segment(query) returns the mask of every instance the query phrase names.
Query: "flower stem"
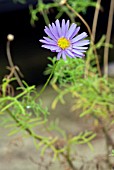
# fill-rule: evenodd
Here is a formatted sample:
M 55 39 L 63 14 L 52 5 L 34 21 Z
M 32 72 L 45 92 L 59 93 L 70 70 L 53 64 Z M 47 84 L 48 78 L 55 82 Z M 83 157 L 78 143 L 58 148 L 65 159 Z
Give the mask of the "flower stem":
M 48 16 L 46 12 L 42 11 L 42 13 L 44 20 L 47 25 L 51 24 L 50 23 Z
M 24 87 L 20 78 L 17 72 L 13 63 L 10 51 L 10 41 L 8 40 L 7 42 L 6 49 L 8 61 L 11 68 L 12 69 L 14 70 L 14 76 L 15 76 L 18 83 L 20 87 Z
M 98 7 L 96 7 L 94 15 L 93 23 L 92 28 L 93 42 L 95 41 L 96 30 L 98 19 L 99 12 L 100 8 Z M 101 1 L 101 0 L 97 0 L 97 3 L 100 7 Z
M 88 24 L 81 15 L 77 12 L 66 2 L 66 5 L 68 9 L 72 11 L 75 15 L 79 17 L 82 22 L 83 22 L 87 29 L 90 35 L 91 39 L 92 39 L 92 35 L 91 30 Z
M 97 52 L 94 44 L 92 31 L 91 30 L 88 24 L 80 14 L 78 13 L 66 2 L 65 4 L 69 10 L 71 10 L 75 15 L 79 17 L 82 22 L 83 22 L 87 29 L 91 39 L 91 44 L 93 48 L 95 54 L 97 69 L 100 77 L 101 75 L 101 71 L 99 62 Z M 86 72 L 88 72 L 88 66 L 86 69 Z
M 57 62 L 56 62 L 51 73 L 46 82 L 40 91 L 34 98 L 35 101 L 43 92 L 46 88 L 50 80 L 51 79 L 57 64 Z
M 108 24 L 107 28 L 106 39 L 105 43 L 108 44 L 109 44 L 111 35 L 112 25 L 113 20 L 114 8 L 114 0 L 111 0 L 110 7 L 109 15 L 108 20 Z M 106 77 L 107 79 L 108 75 L 108 61 L 109 47 L 107 46 L 105 46 L 104 51 L 104 74 Z

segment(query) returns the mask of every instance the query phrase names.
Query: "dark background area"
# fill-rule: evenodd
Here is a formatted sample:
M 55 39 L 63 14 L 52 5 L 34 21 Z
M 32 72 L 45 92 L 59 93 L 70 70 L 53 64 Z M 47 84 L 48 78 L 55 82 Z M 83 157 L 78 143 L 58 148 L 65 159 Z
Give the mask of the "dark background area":
M 42 15 L 39 14 L 39 19 L 36 23 L 34 27 L 30 24 L 30 15 L 28 7 L 28 4 L 24 6 L 23 5 L 16 7 L 17 4 L 13 4 L 16 6 L 12 8 L 8 8 L 7 4 L 3 9 L 0 4 L 0 71 L 0 82 L 3 77 L 8 72 L 5 67 L 9 65 L 7 59 L 6 52 L 6 48 L 7 36 L 9 33 L 13 34 L 15 38 L 13 42 L 11 42 L 11 54 L 15 65 L 19 66 L 20 69 L 24 76 L 25 81 L 30 85 L 34 84 L 37 85 L 42 84 L 46 81 L 47 77 L 43 75 L 43 71 L 44 71 L 46 67 L 48 62 L 49 62 L 47 58 L 49 56 L 54 56 L 54 54 L 47 50 L 41 48 L 41 43 L 39 43 L 39 39 L 43 37 L 44 35 L 44 31 L 45 23 L 43 19 Z M 108 16 L 110 1 L 105 2 L 104 0 L 102 4 L 104 10 L 100 12 L 98 24 L 97 28 L 96 41 L 98 41 L 101 36 L 101 35 L 106 33 L 107 26 Z M 87 13 L 84 17 L 90 26 L 91 28 L 94 12 L 94 7 L 89 7 Z M 50 20 L 53 21 L 55 20 L 55 16 L 57 12 L 54 8 L 49 15 Z M 86 29 L 84 25 L 82 23 L 81 32 L 86 30 L 84 29 Z M 114 59 L 110 57 L 109 59 L 110 61 L 114 60 Z M 102 56 L 102 49 L 100 52 Z M 112 51 L 110 50 L 111 55 L 110 56 L 112 55 Z M 112 43 L 114 40 L 112 39 L 111 40 Z M 112 35 L 114 34 L 113 30 Z M 62 16 L 65 17 L 67 16 Z

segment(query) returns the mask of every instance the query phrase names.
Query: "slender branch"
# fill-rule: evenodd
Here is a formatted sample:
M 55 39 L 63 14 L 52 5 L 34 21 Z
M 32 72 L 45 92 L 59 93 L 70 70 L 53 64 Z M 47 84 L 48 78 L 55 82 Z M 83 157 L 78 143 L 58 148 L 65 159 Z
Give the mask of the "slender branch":
M 110 7 L 109 15 L 108 20 L 108 24 L 107 28 L 106 39 L 105 43 L 108 44 L 110 43 L 111 32 L 112 28 L 113 17 L 114 9 L 114 0 L 111 0 Z M 108 62 L 109 48 L 108 46 L 105 46 L 104 51 L 104 74 L 106 77 L 107 79 L 108 75 Z
M 65 4 L 69 10 L 71 10 L 75 15 L 79 17 L 82 22 L 83 22 L 87 29 L 91 39 L 91 44 L 93 48 L 95 54 L 96 62 L 97 67 L 99 75 L 100 77 L 102 75 L 101 72 L 100 66 L 97 53 L 94 43 L 93 38 L 92 32 L 88 24 L 81 15 L 74 10 L 66 1 Z M 86 73 L 89 71 L 87 69 L 89 68 L 86 68 Z
M 95 117 L 98 121 L 101 126 L 103 134 L 104 134 L 106 142 L 106 146 L 107 154 L 106 160 L 107 164 L 110 169 L 112 168 L 112 165 L 109 159 L 109 146 L 113 146 L 111 147 L 114 148 L 114 143 L 110 135 L 107 130 L 107 129 L 103 124 L 102 120 L 97 116 L 94 115 Z
M 25 128 L 25 131 L 31 136 L 32 136 L 39 141 L 41 141 L 43 137 L 36 135 L 31 129 L 27 128 Z M 16 118 L 17 117 L 13 115 L 9 109 L 7 109 L 7 111 L 12 118 L 17 124 L 17 127 L 20 127 L 21 126 L 20 121 Z
M 92 28 L 93 42 L 95 41 L 96 30 L 98 19 L 99 12 L 100 8 L 96 7 L 95 10 L 93 22 Z M 100 7 L 101 1 L 101 0 L 97 0 L 97 5 L 98 3 Z
M 71 168 L 73 169 L 71 170 L 77 170 L 77 169 L 73 164 L 71 160 L 67 154 L 61 153 L 61 155 L 65 158 L 67 162 L 70 167 Z
M 47 11 L 42 11 L 42 15 L 46 24 L 49 25 L 50 23 L 48 16 L 46 12 Z
M 79 17 L 82 22 L 83 22 L 86 27 L 91 38 L 91 41 L 93 39 L 91 30 L 88 24 L 81 15 L 77 12 L 66 2 L 66 5 L 68 9 L 72 11 L 75 15 Z
M 9 75 L 5 76 L 8 78 L 6 79 L 11 79 L 13 77 L 15 69 L 15 67 L 12 67 L 12 68 L 8 66 L 7 65 L 7 69 L 10 70 L 10 71 Z
M 10 51 L 10 40 L 8 39 L 6 46 L 7 57 L 8 59 L 9 64 L 12 69 L 15 68 L 14 64 L 13 63 Z M 18 84 L 22 87 L 24 87 L 18 74 L 16 70 L 17 69 L 14 69 L 14 74 L 17 80 Z
M 35 137 L 33 138 L 39 141 L 42 141 L 44 137 L 38 135 L 33 132 L 30 128 L 26 127 L 24 130 L 31 136 Z M 68 154 L 64 154 L 63 151 L 61 154 L 66 160 L 70 167 L 71 168 L 73 169 L 71 170 L 77 170 L 77 168 L 75 168 Z M 21 122 L 13 115 L 9 109 L 7 109 L 7 110 L 9 114 L 12 118 L 17 124 L 17 127 L 20 127 L 21 126 Z M 47 139 L 46 141 L 45 139 L 44 144 L 48 144 Z M 56 149 L 56 146 L 55 147 Z

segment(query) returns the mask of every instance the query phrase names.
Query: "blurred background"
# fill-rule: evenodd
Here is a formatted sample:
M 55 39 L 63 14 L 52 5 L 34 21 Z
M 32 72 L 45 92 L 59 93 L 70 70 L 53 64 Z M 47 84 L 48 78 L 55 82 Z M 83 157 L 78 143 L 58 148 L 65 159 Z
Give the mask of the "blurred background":
M 0 81 L 1 81 L 4 75 L 8 72 L 6 68 L 9 65 L 7 59 L 6 53 L 6 49 L 7 35 L 9 34 L 13 34 L 14 36 L 14 41 L 11 42 L 11 53 L 13 61 L 15 65 L 19 66 L 20 69 L 24 76 L 25 81 L 30 85 L 39 85 L 43 84 L 46 80 L 47 78 L 43 73 L 49 61 L 48 60 L 48 56 L 52 57 L 56 54 L 49 52 L 51 51 L 41 48 L 41 43 L 39 43 L 39 39 L 41 39 L 44 35 L 44 28 L 46 24 L 45 23 L 43 18 L 41 14 L 38 14 L 39 21 L 38 19 L 37 23 L 36 21 L 34 26 L 31 25 L 30 20 L 31 18 L 29 9 L 29 5 L 32 4 L 34 8 L 35 4 L 36 6 L 37 0 L 27 0 L 25 4 L 19 2 L 15 0 L 0 0 Z M 109 8 L 110 4 L 110 0 L 106 2 L 102 0 L 102 4 L 103 10 L 100 11 L 97 29 L 96 38 L 96 42 L 100 39 L 102 34 L 106 34 L 108 18 Z M 86 14 L 84 15 L 82 14 L 85 19 L 92 28 L 92 24 L 94 13 L 94 7 L 89 7 Z M 50 21 L 55 21 L 55 17 L 57 13 L 56 9 L 54 8 L 55 9 L 51 9 L 48 16 L 49 16 Z M 109 61 L 110 63 L 114 62 L 114 48 L 109 50 Z M 114 43 L 114 29 L 112 29 L 111 42 L 113 45 Z M 102 66 L 102 61 L 103 51 L 102 49 L 98 52 L 101 56 L 101 68 Z M 79 32 L 86 31 L 87 31 L 84 25 L 82 23 L 81 31 Z M 44 3 L 47 3 L 52 2 L 51 0 L 45 0 Z M 60 18 L 66 18 L 67 20 L 67 15 L 64 15 Z M 113 69 L 114 71 L 114 66 L 112 63 L 111 69 Z M 113 23 L 113 28 L 114 26 L 114 21 Z M 79 22 L 78 18 L 77 21 Z

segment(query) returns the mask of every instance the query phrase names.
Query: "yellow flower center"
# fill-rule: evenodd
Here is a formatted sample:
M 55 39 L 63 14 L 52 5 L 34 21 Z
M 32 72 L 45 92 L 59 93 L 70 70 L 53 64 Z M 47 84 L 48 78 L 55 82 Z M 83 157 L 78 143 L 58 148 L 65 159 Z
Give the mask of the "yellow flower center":
M 59 38 L 57 43 L 59 47 L 63 49 L 63 50 L 69 47 L 70 45 L 70 41 L 63 37 Z

